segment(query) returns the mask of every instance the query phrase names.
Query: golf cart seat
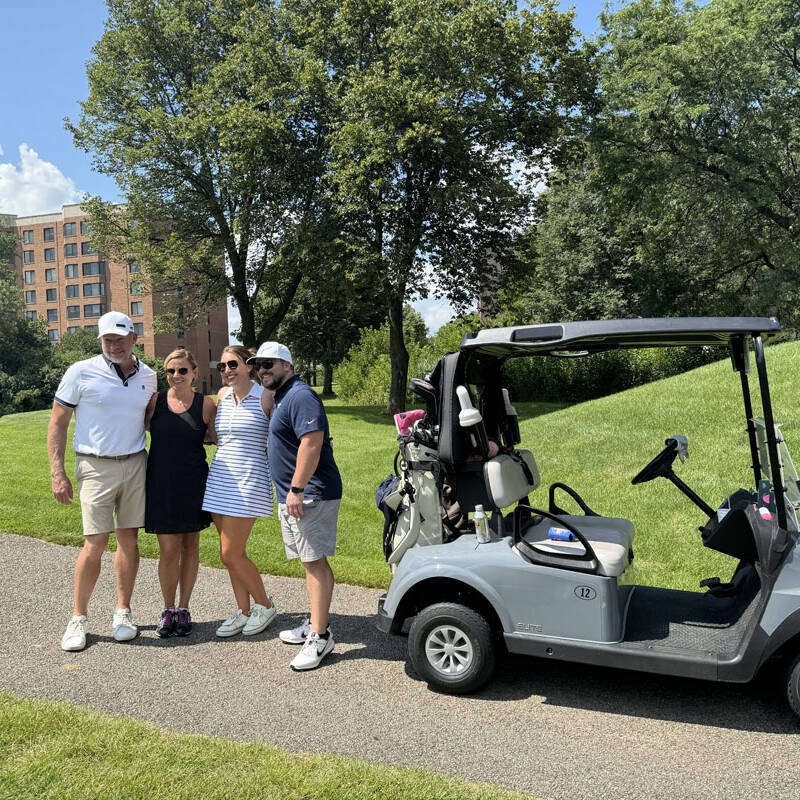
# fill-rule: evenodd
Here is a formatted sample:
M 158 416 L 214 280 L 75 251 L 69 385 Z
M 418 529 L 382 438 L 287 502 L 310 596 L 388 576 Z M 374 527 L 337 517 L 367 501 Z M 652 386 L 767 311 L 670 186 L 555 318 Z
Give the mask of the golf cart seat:
M 633 523 L 628 519 L 598 516 L 570 515 L 550 516 L 538 515 L 531 518 L 522 532 L 518 548 L 521 554 L 532 562 L 568 569 L 593 572 L 608 577 L 619 577 L 624 573 L 632 557 L 632 545 L 635 532 Z M 549 537 L 549 530 L 554 527 L 575 531 L 575 541 L 556 540 Z M 596 560 L 596 567 L 590 568 L 591 556 L 577 534 L 586 539 Z

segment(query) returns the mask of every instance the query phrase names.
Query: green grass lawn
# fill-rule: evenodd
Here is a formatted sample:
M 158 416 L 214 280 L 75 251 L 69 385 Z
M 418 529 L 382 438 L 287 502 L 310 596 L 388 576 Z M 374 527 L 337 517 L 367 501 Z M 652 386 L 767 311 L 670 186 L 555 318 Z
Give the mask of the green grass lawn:
M 703 549 L 696 529 L 705 521 L 700 511 L 664 479 L 633 487 L 629 479 L 662 448 L 665 437 L 681 432 L 690 438 L 690 458 L 684 466 L 676 462 L 676 473 L 714 508 L 731 491 L 753 483 L 738 376 L 725 360 L 691 372 L 594 401 L 563 408 L 555 404 L 519 404 L 523 444 L 535 453 L 542 477 L 542 487 L 530 497 L 534 505 L 546 506 L 546 487 L 555 480 L 574 486 L 598 512 L 630 518 L 637 528 L 633 577 L 635 582 L 696 590 L 699 580 L 710 575 L 728 576 L 734 564 L 732 559 Z M 344 482 L 337 554 L 332 563 L 340 582 L 376 587 L 387 587 L 391 576 L 381 553 L 382 516 L 373 503 L 376 485 L 391 471 L 396 445 L 394 422 L 378 408 L 346 406 L 334 399 L 326 402 L 336 457 Z M 0 529 L 76 546 L 81 542 L 79 505 L 60 506 L 51 497 L 46 445 L 48 410 L 0 417 Z M 800 343 L 788 343 L 767 349 L 776 420 L 782 421 L 789 446 L 800 456 L 800 408 L 793 385 L 800 363 Z M 248 547 L 252 559 L 266 573 L 300 576 L 300 564 L 285 561 L 277 519 L 259 519 Z M 217 535 L 212 527 L 201 536 L 202 563 L 220 567 Z M 142 555 L 157 557 L 157 541 L 152 535 L 140 535 Z M 74 458 L 68 446 L 67 470 L 73 472 Z
M 391 768 L 336 756 L 291 754 L 269 744 L 236 742 L 218 738 L 170 733 L 143 723 L 80 709 L 65 703 L 22 700 L 0 692 L 0 797 L 16 800 L 97 800 L 145 798 L 152 800 L 230 800 L 235 797 L 244 800 L 423 800 L 510 800 L 524 796 L 495 787 L 464 782 L 412 768 Z

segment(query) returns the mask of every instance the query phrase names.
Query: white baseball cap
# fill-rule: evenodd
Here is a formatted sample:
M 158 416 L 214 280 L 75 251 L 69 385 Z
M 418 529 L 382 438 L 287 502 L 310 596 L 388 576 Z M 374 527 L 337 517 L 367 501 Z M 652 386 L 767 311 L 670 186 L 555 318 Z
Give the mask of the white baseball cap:
M 118 311 L 110 311 L 103 315 L 98 322 L 98 339 L 104 335 L 113 334 L 122 336 L 126 336 L 134 332 L 134 325 L 131 319 L 123 313 Z
M 292 364 L 292 357 L 288 347 L 278 342 L 273 341 L 269 341 L 261 344 L 258 349 L 256 354 L 247 359 L 247 363 L 251 363 L 256 359 L 279 359 Z

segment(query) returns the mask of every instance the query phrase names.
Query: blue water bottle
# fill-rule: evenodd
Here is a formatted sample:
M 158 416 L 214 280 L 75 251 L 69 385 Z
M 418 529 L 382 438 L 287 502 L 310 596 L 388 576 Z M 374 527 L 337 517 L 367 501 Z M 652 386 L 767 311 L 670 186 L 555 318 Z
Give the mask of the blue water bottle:
M 559 527 L 550 527 L 548 530 L 548 538 L 552 540 L 563 541 L 577 541 L 577 537 L 572 532 L 567 529 Z

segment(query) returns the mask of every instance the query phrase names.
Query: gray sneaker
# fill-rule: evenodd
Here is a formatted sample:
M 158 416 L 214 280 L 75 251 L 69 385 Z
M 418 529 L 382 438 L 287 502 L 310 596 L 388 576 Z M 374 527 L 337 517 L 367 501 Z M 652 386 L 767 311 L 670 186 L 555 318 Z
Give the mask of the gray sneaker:
M 61 648 L 66 651 L 78 651 L 83 650 L 86 646 L 86 633 L 88 625 L 88 620 L 86 616 L 80 615 L 75 615 L 70 620 L 61 641 Z
M 297 645 L 305 643 L 310 631 L 310 618 L 306 618 L 302 624 L 296 628 L 279 631 L 279 639 L 285 643 Z
M 334 640 L 328 629 L 328 639 L 321 638 L 316 632 L 310 632 L 303 647 L 300 652 L 290 663 L 291 668 L 296 671 L 309 670 L 318 667 L 321 662 L 334 648 Z
M 230 637 L 236 635 L 242 631 L 249 620 L 249 616 L 244 614 L 241 609 L 236 609 L 216 630 L 216 636 L 224 638 Z
M 112 623 L 114 640 L 120 642 L 129 641 L 135 638 L 138 634 L 138 627 L 133 623 L 131 610 L 128 607 L 123 609 L 118 609 L 114 612 Z

